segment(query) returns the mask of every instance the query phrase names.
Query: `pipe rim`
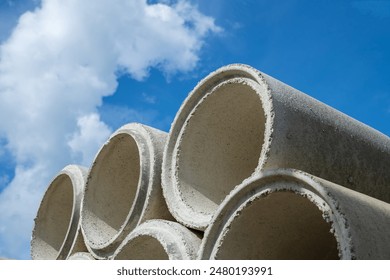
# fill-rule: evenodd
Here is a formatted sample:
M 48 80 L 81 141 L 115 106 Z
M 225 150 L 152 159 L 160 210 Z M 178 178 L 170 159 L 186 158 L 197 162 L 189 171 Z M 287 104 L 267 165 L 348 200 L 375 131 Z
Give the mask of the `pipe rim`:
M 207 212 L 196 209 L 191 205 L 187 205 L 183 200 L 183 196 L 178 177 L 178 158 L 180 158 L 180 149 L 182 137 L 194 112 L 204 99 L 215 92 L 219 86 L 231 83 L 237 83 L 239 79 L 258 96 L 260 107 L 263 113 L 264 125 L 262 144 L 258 158 L 258 162 L 251 172 L 241 179 L 237 184 L 241 183 L 244 179 L 261 170 L 268 157 L 269 152 L 272 139 L 272 124 L 274 119 L 272 99 L 270 90 L 261 72 L 247 65 L 239 64 L 232 64 L 221 68 L 210 74 L 199 83 L 192 91 L 182 105 L 172 124 L 164 152 L 162 170 L 162 181 L 163 193 L 170 211 L 176 220 L 188 227 L 198 230 L 205 230 L 209 223 L 214 213 L 211 211 Z M 231 185 L 232 190 L 235 185 Z
M 72 254 L 66 259 L 69 260 L 95 260 L 95 259 L 92 254 L 91 254 L 87 252 L 77 252 Z
M 153 258 L 147 258 L 148 255 L 144 255 L 143 258 L 137 258 L 135 254 L 129 258 L 128 253 L 132 254 L 132 250 L 136 255 L 137 248 L 131 247 L 140 245 L 138 241 L 146 238 L 150 242 L 143 242 L 142 245 L 153 246 L 144 248 L 143 251 L 147 253 L 164 250 L 164 256 L 168 260 L 183 260 L 196 259 L 198 247 L 200 244 L 200 240 L 193 236 L 193 233 L 183 226 L 175 222 L 158 219 L 153 220 L 149 220 L 141 224 L 128 235 L 114 253 L 112 259 L 116 260 L 121 259 L 155 259 Z M 159 248 L 156 248 L 156 243 Z
M 108 258 L 112 253 L 120 244 L 123 240 L 141 221 L 144 211 L 147 206 L 145 202 L 151 191 L 150 185 L 153 184 L 154 176 L 149 176 L 154 173 L 155 168 L 154 163 L 155 148 L 150 138 L 151 137 L 146 126 L 138 123 L 131 123 L 123 126 L 113 133 L 105 144 L 100 148 L 94 160 L 89 173 L 86 189 L 82 205 L 81 227 L 82 231 L 88 251 L 96 258 L 101 259 Z M 126 215 L 122 220 L 122 223 L 116 232 L 99 244 L 97 244 L 96 239 L 90 237 L 96 234 L 95 229 L 90 230 L 87 219 L 89 218 L 88 210 L 90 211 L 87 204 L 89 199 L 88 194 L 90 186 L 88 183 L 91 180 L 93 169 L 99 156 L 111 141 L 117 137 L 130 137 L 134 143 L 137 149 L 139 170 L 137 183 L 135 188 L 130 206 Z
M 77 218 L 72 220 L 71 225 L 67 233 L 67 238 L 62 247 L 60 251 L 60 259 L 66 259 L 71 253 L 75 243 L 81 227 L 80 221 L 81 217 L 81 204 L 84 192 L 87 174 L 87 169 L 83 167 L 76 165 L 71 165 L 64 167 L 65 171 L 70 177 L 72 181 L 72 185 L 77 185 L 76 191 L 74 191 L 74 199 L 75 203 L 74 203 L 72 211 L 72 215 Z M 72 236 L 68 239 L 68 235 Z
M 350 233 L 349 229 L 346 225 L 344 217 L 337 204 L 322 186 L 320 181 L 315 177 L 302 171 L 291 169 L 277 169 L 273 170 L 268 170 L 249 178 L 234 189 L 219 207 L 209 227 L 207 228 L 199 250 L 198 259 L 214 259 L 219 249 L 217 248 L 221 243 L 223 238 L 231 224 L 235 216 L 254 200 L 259 199 L 273 193 L 291 191 L 306 198 L 323 213 L 323 219 L 330 225 L 330 231 L 336 240 L 338 253 L 340 259 L 349 259 L 353 258 L 353 246 L 350 240 Z M 277 186 L 272 186 L 272 181 L 277 178 L 283 183 L 273 183 Z M 291 187 L 291 183 L 298 183 L 299 187 L 295 188 Z
M 71 251 L 80 226 L 80 210 L 87 170 L 83 167 L 76 165 L 67 165 L 52 179 L 42 199 L 35 219 L 31 242 L 31 255 L 33 259 L 58 259 L 63 260 L 67 258 Z M 67 188 L 71 187 L 71 195 L 72 199 L 70 213 L 68 213 L 69 219 L 67 222 L 67 228 L 63 235 L 62 243 L 58 250 L 48 247 L 52 247 L 44 241 L 37 241 L 41 238 L 35 235 L 42 231 L 48 232 L 49 230 L 42 225 L 39 225 L 42 220 L 48 219 L 50 212 L 55 210 L 55 206 L 46 206 L 48 200 L 53 199 L 52 196 L 56 188 L 61 188 Z M 42 254 L 41 250 L 36 247 L 41 246 L 51 251 L 51 256 Z M 62 219 L 59 223 L 65 223 Z M 52 221 L 51 225 L 55 225 Z

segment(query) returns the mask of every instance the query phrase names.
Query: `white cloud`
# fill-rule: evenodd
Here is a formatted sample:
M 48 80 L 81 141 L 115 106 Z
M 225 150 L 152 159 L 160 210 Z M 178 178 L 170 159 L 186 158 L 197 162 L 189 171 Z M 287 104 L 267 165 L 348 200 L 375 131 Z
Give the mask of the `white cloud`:
M 115 93 L 118 73 L 127 73 L 136 79 L 146 79 L 150 67 L 156 67 L 168 75 L 181 71 L 188 71 L 194 68 L 199 58 L 198 54 L 206 33 L 219 31 L 212 19 L 203 15 L 194 7 L 182 0 L 170 6 L 163 4 L 148 5 L 145 0 L 91 0 L 87 1 L 69 0 L 43 0 L 40 7 L 21 16 L 11 36 L 0 47 L 0 134 L 7 139 L 7 148 L 12 154 L 16 162 L 15 176 L 0 196 L 0 255 L 13 258 L 26 258 L 29 248 L 25 246 L 30 238 L 33 218 L 44 190 L 52 177 L 65 165 L 73 162 L 88 164 L 111 130 L 99 119 L 97 107 L 102 105 L 102 97 Z M 23 244 L 20 248 L 14 244 Z
M 73 160 L 85 166 L 89 166 L 93 160 L 93 159 L 96 154 L 96 147 L 98 147 L 108 139 L 112 131 L 110 129 L 105 123 L 101 122 L 98 114 L 93 113 L 91 114 L 80 117 L 77 121 L 78 130 L 74 132 L 71 138 L 67 143 L 71 149 L 73 154 Z
M 1 240 L 0 247 L 0 256 L 4 257 L 25 259 L 29 258 L 29 244 L 32 228 L 32 220 L 34 216 L 38 205 L 43 195 L 41 187 L 49 182 L 46 180 L 51 177 L 50 163 L 45 164 L 35 164 L 34 166 L 26 168 L 21 167 L 17 167 L 15 171 L 15 175 L 14 179 L 4 191 L 0 194 L 0 236 Z

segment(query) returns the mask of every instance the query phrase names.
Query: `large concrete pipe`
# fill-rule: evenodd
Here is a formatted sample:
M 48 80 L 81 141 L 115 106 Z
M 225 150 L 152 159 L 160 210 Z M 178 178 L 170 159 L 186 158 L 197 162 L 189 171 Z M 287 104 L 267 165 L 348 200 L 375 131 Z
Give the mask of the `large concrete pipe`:
M 390 204 L 384 202 L 300 171 L 290 169 L 266 170 L 265 172 L 245 181 L 231 192 L 221 204 L 205 233 L 199 255 L 199 259 L 390 259 Z
M 139 224 L 149 219 L 157 218 L 172 219 L 162 195 L 161 184 L 161 165 L 163 149 L 166 138 L 166 133 L 140 124 L 133 123 L 125 125 L 112 134 L 108 141 L 103 145 L 94 160 L 89 173 L 82 205 L 82 229 L 86 245 L 95 258 L 102 259 L 109 258 L 126 236 Z
M 40 204 L 36 218 L 31 241 L 31 255 L 32 259 L 66 259 L 70 253 L 79 250 L 82 245 L 80 245 L 80 221 L 80 207 L 87 174 L 87 169 L 76 165 L 68 165 L 56 175 L 48 187 Z
M 204 230 L 208 224 L 215 210 L 228 193 L 245 179 L 263 170 L 283 167 L 303 170 L 320 177 L 385 201 L 390 202 L 389 184 L 390 180 L 390 138 L 328 106 L 281 82 L 246 65 L 229 65 L 212 73 L 200 82 L 189 95 L 181 107 L 172 125 L 166 148 L 164 152 L 162 184 L 169 209 L 177 220 L 189 227 Z
M 187 260 L 196 259 L 201 239 L 194 233 L 185 227 L 175 222 L 173 222 L 159 219 L 147 221 L 139 226 L 132 232 L 130 234 L 118 248 L 114 254 L 112 259 L 119 260 Z

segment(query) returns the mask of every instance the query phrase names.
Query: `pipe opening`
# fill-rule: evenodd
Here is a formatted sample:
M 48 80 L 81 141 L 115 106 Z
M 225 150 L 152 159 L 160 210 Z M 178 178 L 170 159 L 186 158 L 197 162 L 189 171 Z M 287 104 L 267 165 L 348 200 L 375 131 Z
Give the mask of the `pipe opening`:
M 43 199 L 35 222 L 34 237 L 32 247 L 32 254 L 34 259 L 57 259 L 58 255 L 67 236 L 72 217 L 74 202 L 74 198 L 73 185 L 71 180 L 66 174 L 61 174 L 53 180 Z
M 322 218 L 322 211 L 312 202 L 308 199 L 293 192 L 285 191 L 278 191 L 253 201 L 244 208 L 234 219 L 229 225 L 225 226 L 226 234 L 219 242 L 220 247 L 216 250 L 215 259 L 266 259 L 299 260 L 322 259 L 339 259 L 339 255 L 336 238 L 331 232 L 331 225 Z
M 130 240 L 129 240 L 127 244 L 121 248 L 121 250 L 115 257 L 116 260 L 169 260 L 169 256 L 160 242 L 154 237 L 147 235 L 140 235 Z
M 136 196 L 140 175 L 140 157 L 138 147 L 132 136 L 122 133 L 112 137 L 108 143 L 101 149 L 92 166 L 83 205 L 83 229 L 88 241 L 97 246 L 107 244 L 121 229 L 131 209 L 134 200 Z
M 201 213 L 212 214 L 231 189 L 253 173 L 258 165 L 261 151 L 264 140 L 265 122 L 265 115 L 261 100 L 255 89 L 243 81 L 235 79 L 221 84 L 213 89 L 194 110 L 186 125 L 177 151 L 178 163 L 177 183 L 179 186 L 182 199 L 196 211 Z

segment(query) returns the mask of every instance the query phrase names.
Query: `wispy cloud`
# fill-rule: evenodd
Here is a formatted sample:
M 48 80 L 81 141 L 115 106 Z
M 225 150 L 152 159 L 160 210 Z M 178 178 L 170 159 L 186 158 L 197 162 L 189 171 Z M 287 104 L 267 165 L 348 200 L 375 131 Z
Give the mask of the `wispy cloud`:
M 72 152 L 72 156 L 73 160 L 85 166 L 89 166 L 92 161 L 94 156 L 96 152 L 96 148 L 100 146 L 104 141 L 106 141 L 111 133 L 110 129 L 105 123 L 101 122 L 100 117 L 97 113 L 93 113 L 80 117 L 77 121 L 77 125 L 78 129 L 74 132 L 67 143 L 70 148 Z
M 143 91 L 142 96 L 144 100 L 144 102 L 151 104 L 155 104 L 156 102 L 156 96 L 151 95 L 144 92 Z
M 118 73 L 125 73 L 138 80 L 147 78 L 150 67 L 156 67 L 168 75 L 193 69 L 199 60 L 198 54 L 206 34 L 219 31 L 211 18 L 204 15 L 186 1 L 179 1 L 170 6 L 166 4 L 149 4 L 144 0 L 125 1 L 93 0 L 86 1 L 70 0 L 43 0 L 40 7 L 21 16 L 10 37 L 0 47 L 0 135 L 6 139 L 7 145 L 3 145 L 15 160 L 15 176 L 0 194 L 0 255 L 12 258 L 29 258 L 29 243 L 33 218 L 44 190 L 51 179 L 64 165 L 71 163 L 88 164 L 102 143 L 112 131 L 101 119 L 97 108 L 102 105 L 102 98 L 116 92 Z

